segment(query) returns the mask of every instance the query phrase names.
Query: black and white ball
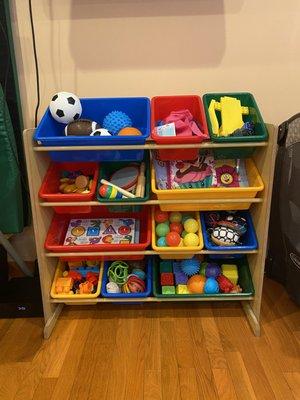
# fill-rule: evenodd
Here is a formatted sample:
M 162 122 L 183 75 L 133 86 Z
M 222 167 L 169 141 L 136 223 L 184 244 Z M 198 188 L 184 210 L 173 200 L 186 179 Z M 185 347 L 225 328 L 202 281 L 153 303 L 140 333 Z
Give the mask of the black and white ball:
M 80 118 L 82 113 L 82 108 L 80 100 L 77 96 L 71 93 L 67 92 L 59 92 L 54 95 L 51 100 L 49 107 L 50 112 L 53 118 L 57 121 L 61 123 L 67 124 Z
M 97 129 L 96 129 L 89 135 L 92 136 L 112 136 L 110 132 L 107 129 L 101 128 Z
M 218 245 L 229 246 L 235 245 L 239 243 L 240 236 L 236 231 L 228 227 L 222 226 L 218 226 L 213 229 L 211 236 L 212 241 Z

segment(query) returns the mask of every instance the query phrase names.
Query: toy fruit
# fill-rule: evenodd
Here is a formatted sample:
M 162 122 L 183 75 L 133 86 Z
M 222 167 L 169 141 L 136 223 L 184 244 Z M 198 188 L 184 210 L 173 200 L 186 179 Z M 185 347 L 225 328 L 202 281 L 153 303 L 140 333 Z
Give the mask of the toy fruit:
M 184 237 L 183 241 L 185 246 L 190 247 L 194 247 L 199 245 L 199 237 L 194 233 L 189 233 Z
M 157 241 L 157 246 L 160 247 L 166 247 L 167 245 L 166 241 L 166 237 L 164 236 L 160 237 L 159 237 Z
M 222 274 L 217 277 L 217 281 L 219 285 L 220 289 L 223 293 L 230 293 L 234 288 L 234 284 L 227 278 L 223 275 Z
M 118 136 L 141 136 L 142 134 L 140 130 L 136 128 L 132 127 L 125 127 L 118 132 Z
M 177 247 L 180 243 L 181 239 L 180 235 L 176 232 L 172 232 L 167 233 L 166 238 L 166 242 L 168 246 L 173 247 Z
M 180 236 L 183 230 L 183 225 L 181 223 L 177 222 L 172 222 L 170 225 L 170 231 L 177 232 Z
M 160 209 L 156 209 L 155 211 L 154 218 L 156 223 L 162 223 L 168 221 L 169 216 L 167 212 L 161 211 Z
M 195 294 L 202 294 L 204 290 L 204 287 L 206 279 L 204 276 L 200 275 L 192 275 L 194 276 L 190 277 L 187 283 L 187 286 L 190 293 Z
M 170 222 L 181 222 L 182 218 L 182 214 L 179 212 L 171 212 L 170 215 L 169 220 L 170 218 Z
M 197 232 L 199 228 L 199 224 L 198 223 L 195 219 L 191 218 L 189 219 L 187 219 L 184 223 L 184 230 L 188 233 L 195 233 Z
M 157 236 L 162 237 L 162 236 L 166 236 L 170 231 L 169 225 L 166 223 L 159 223 L 156 227 L 156 232 Z
M 216 279 L 209 277 L 211 278 L 207 278 L 207 279 L 204 286 L 204 292 L 207 294 L 212 294 L 219 293 L 219 286 L 217 281 L 216 280 Z

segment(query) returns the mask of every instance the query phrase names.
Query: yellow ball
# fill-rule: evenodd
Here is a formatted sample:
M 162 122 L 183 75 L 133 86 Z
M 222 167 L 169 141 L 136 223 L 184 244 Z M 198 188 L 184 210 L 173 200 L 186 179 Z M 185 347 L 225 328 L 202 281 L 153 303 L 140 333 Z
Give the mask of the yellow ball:
M 184 230 L 189 233 L 196 233 L 198 231 L 199 227 L 198 223 L 195 219 L 191 218 L 184 222 Z
M 199 242 L 199 237 L 194 233 L 188 233 L 183 240 L 185 246 L 188 247 L 193 247 L 198 246 Z

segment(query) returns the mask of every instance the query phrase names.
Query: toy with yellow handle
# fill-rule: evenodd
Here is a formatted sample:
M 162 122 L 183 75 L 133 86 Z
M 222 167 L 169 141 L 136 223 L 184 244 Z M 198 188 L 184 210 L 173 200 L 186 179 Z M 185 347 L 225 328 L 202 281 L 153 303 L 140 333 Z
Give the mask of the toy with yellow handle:
M 249 114 L 249 108 L 242 106 L 240 100 L 233 97 L 225 96 L 220 98 L 220 102 L 212 100 L 209 107 L 209 115 L 211 122 L 213 134 L 220 136 L 227 136 L 231 134 L 238 129 L 242 128 L 244 124 L 243 115 Z M 216 111 L 220 111 L 222 124 L 220 128 L 216 112 Z

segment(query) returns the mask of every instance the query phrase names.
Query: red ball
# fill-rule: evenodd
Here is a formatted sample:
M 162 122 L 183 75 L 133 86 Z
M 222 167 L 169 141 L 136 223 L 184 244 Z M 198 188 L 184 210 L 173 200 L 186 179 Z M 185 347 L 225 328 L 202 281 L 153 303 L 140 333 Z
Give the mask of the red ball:
M 167 221 L 168 221 L 169 215 L 168 213 L 160 210 L 161 209 L 156 209 L 155 212 L 154 218 L 157 223 L 163 223 Z
M 180 236 L 183 230 L 183 225 L 180 223 L 176 222 L 172 222 L 171 224 L 170 222 L 170 231 L 177 232 Z
M 177 232 L 171 231 L 166 236 L 166 241 L 167 245 L 171 247 L 175 247 L 179 246 L 180 242 L 181 242 L 181 238 L 179 234 Z
M 106 198 L 107 197 L 108 189 L 107 191 L 108 186 L 106 185 L 101 185 L 99 188 L 99 193 L 102 198 Z

